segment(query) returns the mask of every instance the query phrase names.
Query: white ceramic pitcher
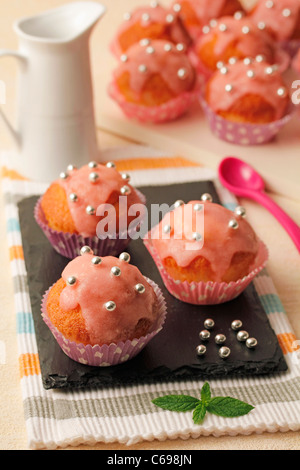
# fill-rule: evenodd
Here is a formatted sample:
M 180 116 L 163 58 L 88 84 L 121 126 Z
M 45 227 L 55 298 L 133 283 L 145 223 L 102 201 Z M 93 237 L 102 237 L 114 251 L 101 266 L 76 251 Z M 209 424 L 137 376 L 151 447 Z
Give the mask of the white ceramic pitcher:
M 80 166 L 91 160 L 97 160 L 99 152 L 97 143 L 94 114 L 93 95 L 89 48 L 89 40 L 92 29 L 105 11 L 105 7 L 100 3 L 77 1 L 32 17 L 23 18 L 15 22 L 14 29 L 19 39 L 19 51 L 1 50 L 0 56 L 14 56 L 19 62 L 19 73 L 17 103 L 17 125 L 11 125 L 1 109 L 0 114 L 17 147 L 17 151 L 14 160 L 14 167 L 26 177 L 44 182 L 52 181 L 70 164 Z

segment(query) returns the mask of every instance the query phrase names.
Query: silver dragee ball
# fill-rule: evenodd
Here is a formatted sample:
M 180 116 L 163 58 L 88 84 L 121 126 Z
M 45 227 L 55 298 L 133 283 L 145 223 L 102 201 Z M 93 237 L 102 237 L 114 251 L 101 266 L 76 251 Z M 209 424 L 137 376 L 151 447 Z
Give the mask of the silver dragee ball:
M 238 341 L 242 342 L 246 341 L 249 337 L 249 333 L 247 331 L 243 330 L 242 330 L 237 333 L 237 337 Z
M 209 339 L 210 337 L 210 332 L 207 330 L 204 330 L 200 331 L 199 335 L 200 339 L 201 339 L 205 341 Z
M 214 324 L 214 320 L 210 318 L 209 318 L 205 320 L 204 323 L 205 328 L 208 329 L 208 330 L 213 328 L 215 323 Z
M 222 346 L 219 350 L 219 355 L 222 359 L 226 359 L 230 354 L 230 348 L 226 346 Z
M 251 338 L 247 338 L 246 341 L 246 346 L 251 349 L 251 348 L 255 348 L 257 346 L 257 342 L 256 338 L 252 337 Z
M 235 320 L 233 320 L 231 324 L 231 328 L 234 330 L 239 330 L 242 326 L 242 321 L 237 319 Z
M 198 356 L 201 356 L 205 354 L 206 352 L 206 346 L 202 344 L 198 345 L 196 348 L 196 352 Z
M 223 334 L 217 334 L 215 337 L 215 343 L 218 344 L 223 344 L 226 340 L 226 336 Z

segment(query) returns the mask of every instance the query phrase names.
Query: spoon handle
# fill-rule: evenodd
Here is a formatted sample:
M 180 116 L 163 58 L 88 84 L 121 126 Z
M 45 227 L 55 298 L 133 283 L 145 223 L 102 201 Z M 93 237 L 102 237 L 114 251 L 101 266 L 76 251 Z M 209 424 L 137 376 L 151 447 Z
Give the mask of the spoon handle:
M 254 199 L 270 211 L 281 224 L 285 229 L 290 236 L 298 250 L 300 253 L 300 227 L 296 224 L 292 218 L 288 216 L 286 212 L 281 209 L 266 193 L 262 192 L 255 193 Z

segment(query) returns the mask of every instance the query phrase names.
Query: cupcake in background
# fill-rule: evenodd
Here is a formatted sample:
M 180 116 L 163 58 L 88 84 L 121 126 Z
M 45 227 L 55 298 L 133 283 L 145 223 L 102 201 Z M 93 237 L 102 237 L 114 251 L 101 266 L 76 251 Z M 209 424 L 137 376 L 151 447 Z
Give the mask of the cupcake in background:
M 130 240 L 129 225 L 134 223 L 135 217 L 128 215 L 129 208 L 134 204 L 139 204 L 141 211 L 144 206 L 145 199 L 143 195 L 130 185 L 130 175 L 118 172 L 113 161 L 105 165 L 92 162 L 78 169 L 70 164 L 66 172 L 62 172 L 57 180 L 51 183 L 47 190 L 40 198 L 35 208 L 35 218 L 56 251 L 70 259 L 79 255 L 82 246 L 89 244 L 97 255 L 119 254 L 128 244 Z M 102 206 L 101 212 L 97 214 L 97 209 Z M 105 212 L 105 207 L 109 207 L 111 211 Z M 103 221 L 103 227 L 98 224 Z
M 286 52 L 282 51 L 272 37 L 266 32 L 261 30 L 249 17 L 244 16 L 239 12 L 233 16 L 222 17 L 212 23 L 211 26 L 206 26 L 202 35 L 196 40 L 191 54 L 194 64 L 200 72 L 204 73 L 208 78 L 215 71 L 223 65 L 226 65 L 231 58 L 239 60 L 258 57 L 270 64 L 278 64 L 281 70 L 285 70 L 288 67 L 290 59 Z
M 255 59 L 247 58 L 242 61 L 230 60 L 228 64 L 222 67 L 207 81 L 201 102 L 212 131 L 220 138 L 233 143 L 249 145 L 261 144 L 272 139 L 291 117 L 289 90 L 277 66 L 268 64 L 259 57 Z
M 118 104 L 128 117 L 137 119 L 142 122 L 150 122 L 159 123 L 174 120 L 186 112 L 195 100 L 199 87 L 197 74 L 186 53 L 184 45 L 180 43 L 176 45 L 164 40 L 155 40 L 143 39 L 138 43 L 133 45 L 121 59 L 113 74 L 113 78 L 108 90 L 109 94 Z
M 225 16 L 231 16 L 238 12 L 239 15 L 245 11 L 239 0 L 175 0 L 173 4 L 173 9 L 175 12 L 179 12 L 181 18 L 186 28 L 194 40 L 203 34 L 203 27 L 205 31 L 210 22 L 214 23 L 218 18 Z
M 258 2 L 250 13 L 252 19 L 260 28 L 269 32 L 273 36 L 274 40 L 278 42 L 293 56 L 296 51 L 299 47 L 300 41 L 300 4 L 299 0 L 258 0 Z
M 156 1 L 152 1 L 149 6 L 138 7 L 134 11 L 125 13 L 124 20 L 117 31 L 110 46 L 112 53 L 118 58 L 123 54 L 125 54 L 132 45 L 145 38 L 152 40 L 163 39 L 175 44 L 183 44 L 186 48 L 191 45 L 192 40 L 183 23 L 179 15 L 176 11 L 164 7 L 160 5 Z
M 204 194 L 200 201 L 191 201 L 186 204 L 182 201 L 176 201 L 173 210 L 165 215 L 160 223 L 150 231 L 144 242 L 159 270 L 166 287 L 172 295 L 184 302 L 195 304 L 216 304 L 228 301 L 238 296 L 249 284 L 255 276 L 265 265 L 268 255 L 265 245 L 259 240 L 252 228 L 245 218 L 245 209 L 238 206 L 234 212 L 218 204 L 213 203 L 210 194 Z
M 144 277 L 136 266 L 130 265 L 130 255 L 124 251 L 118 258 L 110 256 L 104 257 L 95 256 L 93 251 L 86 245 L 81 251 L 81 255 L 69 262 L 63 271 L 61 277 L 45 294 L 42 306 L 42 316 L 62 349 L 70 358 L 78 362 L 95 366 L 107 366 L 119 364 L 130 359 L 140 352 L 161 329 L 165 320 L 166 310 L 165 302 L 161 292 L 154 282 Z

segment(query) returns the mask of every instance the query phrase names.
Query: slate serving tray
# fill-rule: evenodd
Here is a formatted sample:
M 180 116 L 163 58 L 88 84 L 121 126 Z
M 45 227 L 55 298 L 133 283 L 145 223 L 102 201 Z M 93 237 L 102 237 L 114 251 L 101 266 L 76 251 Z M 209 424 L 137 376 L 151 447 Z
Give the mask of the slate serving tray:
M 143 274 L 155 281 L 161 287 L 167 303 L 168 315 L 163 329 L 135 358 L 123 364 L 110 367 L 94 367 L 77 363 L 64 354 L 41 317 L 40 308 L 42 296 L 49 287 L 61 277 L 61 273 L 69 260 L 56 253 L 34 220 L 33 211 L 38 195 L 22 200 L 19 204 L 19 214 L 30 297 L 44 389 L 95 386 L 105 387 L 128 384 L 198 378 L 221 377 L 232 375 L 242 376 L 268 374 L 287 370 L 286 363 L 274 332 L 252 283 L 237 299 L 215 306 L 195 306 L 181 302 L 169 294 L 163 284 L 159 273 L 142 240 L 131 241 L 128 250 L 131 256 L 131 263 L 137 265 Z M 201 194 L 205 192 L 212 194 L 214 202 L 220 202 L 213 183 L 208 181 L 139 188 L 147 197 L 147 205 L 165 203 L 172 205 L 176 199 L 190 200 L 199 199 Z M 258 340 L 258 346 L 251 351 L 244 344 L 237 341 L 235 332 L 230 329 L 231 321 L 238 318 L 242 320 L 244 329 Z M 203 322 L 208 317 L 213 318 L 216 323 L 210 339 L 206 344 L 207 348 L 206 356 L 198 357 L 194 351 L 199 342 L 199 331 L 204 330 Z M 219 346 L 214 343 L 214 335 L 218 333 L 224 333 L 227 338 L 226 343 L 231 349 L 230 355 L 226 360 L 219 358 L 218 353 Z

